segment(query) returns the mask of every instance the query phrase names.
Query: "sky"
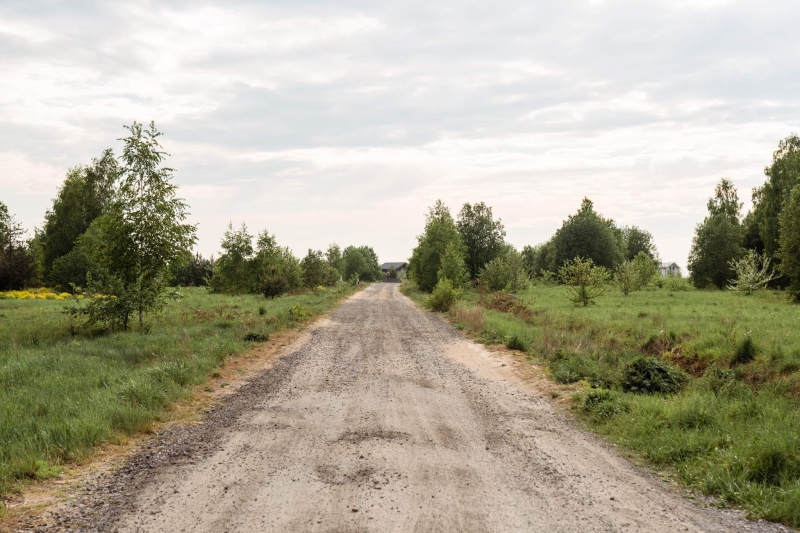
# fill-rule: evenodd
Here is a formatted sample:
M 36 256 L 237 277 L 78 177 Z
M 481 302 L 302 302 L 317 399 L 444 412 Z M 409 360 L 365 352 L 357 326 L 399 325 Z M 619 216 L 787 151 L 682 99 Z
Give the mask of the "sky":
M 246 223 L 254 234 L 266 228 L 299 256 L 332 243 L 373 246 L 383 262 L 408 259 L 429 207 L 441 197 L 456 215 L 463 203 L 485 201 L 505 224 L 508 241 L 519 248 L 546 241 L 587 195 L 598 211 L 622 225 L 636 225 L 653 233 L 661 258 L 685 266 L 695 225 L 705 217 L 707 200 L 720 177 L 732 178 L 747 209 L 752 188 L 764 183 L 763 172 L 780 140 L 800 129 L 800 41 L 795 37 L 800 5 L 796 0 L 511 1 L 469 2 L 452 0 L 389 2 L 299 0 L 263 2 L 237 0 L 137 2 L 5 0 L 0 4 L 0 198 L 28 229 L 39 226 L 69 168 L 89 162 L 109 146 L 119 153 L 126 123 L 155 121 L 184 199 L 198 228 L 198 251 L 216 255 L 225 225 Z

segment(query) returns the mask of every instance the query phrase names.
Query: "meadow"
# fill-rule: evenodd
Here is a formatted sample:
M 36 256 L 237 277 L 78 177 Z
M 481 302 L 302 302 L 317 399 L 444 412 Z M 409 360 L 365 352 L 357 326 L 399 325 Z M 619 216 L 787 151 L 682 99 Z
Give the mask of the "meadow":
M 191 387 L 205 381 L 230 355 L 245 352 L 253 343 L 267 340 L 271 332 L 298 326 L 333 307 L 356 288 L 343 282 L 326 289 L 269 300 L 258 294 L 237 295 L 210 294 L 203 288 L 180 288 L 181 298 L 169 304 L 164 312 L 148 317 L 146 333 L 136 331 L 109 333 L 81 331 L 64 312 L 65 307 L 74 303 L 68 295 L 57 295 L 45 290 L 22 293 L 0 293 L 0 477 L 0 496 L 18 489 L 25 480 L 57 475 L 60 465 L 87 457 L 95 445 L 115 442 L 151 428 L 153 423 L 163 418 L 171 404 L 190 393 Z
M 752 518 L 764 518 L 800 528 L 800 306 L 788 303 L 784 293 L 764 291 L 748 297 L 730 292 L 693 290 L 683 280 L 677 279 L 626 296 L 613 290 L 598 298 L 594 306 L 577 307 L 567 299 L 564 287 L 539 283 L 513 297 L 496 293 L 479 293 L 471 288 L 448 313 L 452 323 L 483 343 L 504 345 L 528 353 L 533 363 L 546 366 L 552 379 L 571 391 L 570 405 L 585 423 L 629 452 L 690 489 L 712 497 L 718 505 L 741 505 Z M 407 283 L 402 290 L 416 301 L 424 301 L 425 295 Z

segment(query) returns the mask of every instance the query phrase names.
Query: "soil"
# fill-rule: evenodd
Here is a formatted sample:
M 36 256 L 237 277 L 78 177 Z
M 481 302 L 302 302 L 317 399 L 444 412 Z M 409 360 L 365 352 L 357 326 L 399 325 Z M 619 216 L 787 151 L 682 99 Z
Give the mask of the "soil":
M 506 351 L 491 351 L 468 340 L 435 315 L 418 310 L 393 284 L 376 284 L 351 297 L 327 319 L 320 321 L 269 367 L 208 410 L 204 423 L 163 428 L 116 472 L 101 475 L 72 500 L 49 511 L 46 516 L 23 527 L 19 531 L 221 532 L 280 531 L 359 532 L 413 531 L 606 532 L 790 532 L 780 525 L 745 520 L 740 512 L 706 507 L 616 453 L 611 446 L 583 430 L 550 397 L 555 392 L 522 358 Z

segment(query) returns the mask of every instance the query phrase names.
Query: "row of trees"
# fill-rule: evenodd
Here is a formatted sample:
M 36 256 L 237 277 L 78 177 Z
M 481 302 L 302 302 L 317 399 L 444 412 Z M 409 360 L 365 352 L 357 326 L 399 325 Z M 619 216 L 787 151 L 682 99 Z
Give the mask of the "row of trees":
M 253 246 L 253 238 L 243 224 L 238 230 L 229 225 L 222 241 L 222 253 L 217 260 L 190 252 L 196 241 L 196 227 L 185 222 L 188 214 L 186 203 L 177 196 L 177 187 L 172 180 L 173 169 L 165 165 L 167 156 L 158 141 L 161 134 L 152 122 L 147 127 L 134 121 L 123 140 L 122 155 L 116 158 L 111 148 L 89 164 L 70 169 L 41 228 L 28 240 L 23 240 L 24 230 L 4 205 L 0 202 L 0 290 L 18 289 L 34 285 L 45 284 L 64 290 L 81 291 L 87 296 L 85 304 L 75 306 L 69 312 L 76 317 L 85 317 L 85 325 L 127 330 L 133 316 L 142 329 L 145 313 L 160 310 L 174 293 L 166 290 L 169 285 L 208 285 L 212 291 L 234 293 L 258 292 L 273 298 L 292 290 L 330 285 L 341 279 L 352 281 L 374 281 L 381 277 L 377 256 L 371 247 L 349 247 L 342 251 L 335 243 L 325 252 L 310 250 L 303 260 L 296 259 L 289 249 L 278 245 L 275 236 L 263 230 Z
M 343 279 L 353 283 L 378 280 L 382 275 L 377 256 L 372 248 L 367 246 L 358 247 L 349 246 L 342 251 L 337 244 L 331 244 L 325 252 L 309 249 L 307 255 L 299 261 L 288 247 L 279 246 L 276 237 L 265 230 L 260 233 L 253 244 L 253 237 L 244 223 L 237 229 L 230 223 L 220 244 L 223 252 L 211 267 L 211 275 L 206 278 L 212 291 L 237 294 L 248 293 L 262 293 L 266 297 L 273 298 L 304 287 L 311 289 L 321 286 L 330 286 Z
M 520 252 L 505 241 L 505 230 L 501 221 L 493 218 L 491 208 L 482 203 L 464 205 L 455 220 L 442 200 L 438 200 L 428 213 L 423 233 L 419 236 L 409 264 L 410 275 L 422 290 L 431 292 L 444 280 L 456 291 L 469 281 L 482 283 L 490 290 L 504 290 L 515 292 L 525 288 L 532 277 L 563 280 L 562 268 L 577 257 L 597 268 L 615 272 L 615 278 L 625 294 L 638 289 L 651 280 L 654 275 L 658 255 L 651 233 L 633 226 L 619 228 L 613 221 L 596 212 L 591 201 L 585 198 L 578 212 L 567 219 L 553 237 L 545 243 L 535 247 L 527 246 Z
M 689 258 L 689 268 L 693 284 L 698 287 L 715 286 L 720 289 L 730 286 L 733 280 L 741 277 L 741 272 L 761 273 L 760 280 L 768 279 L 772 286 L 786 288 L 793 299 L 800 300 L 800 138 L 793 134 L 780 142 L 771 164 L 765 168 L 766 182 L 752 191 L 753 208 L 743 217 L 741 212 L 743 204 L 739 201 L 738 192 L 730 180 L 723 178 L 715 189 L 714 195 L 708 202 L 708 214 L 696 229 Z

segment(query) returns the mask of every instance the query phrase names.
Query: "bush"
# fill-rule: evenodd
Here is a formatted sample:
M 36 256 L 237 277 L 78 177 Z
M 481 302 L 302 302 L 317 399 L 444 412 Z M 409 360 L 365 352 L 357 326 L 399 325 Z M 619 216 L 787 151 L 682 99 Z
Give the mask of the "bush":
M 605 421 L 629 410 L 629 406 L 621 401 L 618 395 L 608 390 L 591 391 L 586 395 L 582 409 L 584 412 L 588 413 L 595 422 Z
M 461 291 L 453 287 L 453 283 L 448 279 L 443 279 L 438 282 L 430 296 L 426 301 L 426 305 L 430 310 L 444 312 L 448 311 L 451 307 L 461 296 Z
M 292 320 L 299 322 L 306 321 L 312 318 L 312 312 L 304 306 L 300 304 L 294 304 L 288 311 L 290 316 Z
M 269 334 L 253 333 L 249 333 L 244 336 L 244 340 L 248 342 L 263 342 L 269 340 Z
M 746 336 L 737 347 L 731 358 L 730 364 L 734 366 L 748 363 L 754 360 L 757 354 L 757 347 L 750 336 Z
M 510 350 L 515 350 L 525 352 L 528 348 L 527 343 L 519 334 L 515 334 L 508 337 L 506 341 L 506 347 Z
M 621 382 L 622 389 L 627 392 L 652 394 L 657 393 L 674 393 L 679 391 L 687 381 L 687 377 L 679 370 L 657 359 L 650 357 L 641 356 L 630 362 L 624 370 Z
M 608 269 L 601 267 L 596 267 L 591 259 L 585 260 L 577 256 L 575 259 L 566 261 L 558 271 L 562 281 L 568 288 L 568 297 L 573 303 L 585 306 L 594 303 L 594 299 L 606 292 L 609 275 Z
M 492 291 L 503 291 L 510 285 L 510 272 L 505 262 L 501 256 L 490 261 L 486 265 L 481 271 L 479 276 L 481 281 L 486 284 L 487 288 Z

